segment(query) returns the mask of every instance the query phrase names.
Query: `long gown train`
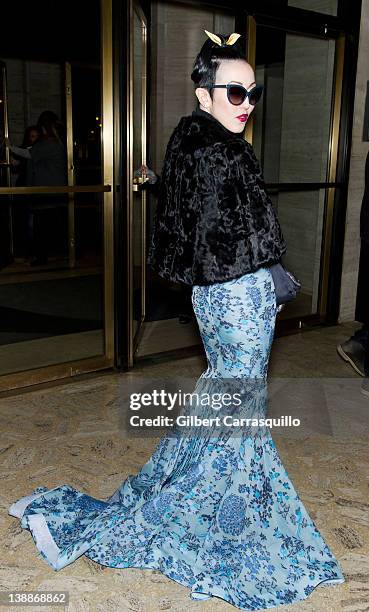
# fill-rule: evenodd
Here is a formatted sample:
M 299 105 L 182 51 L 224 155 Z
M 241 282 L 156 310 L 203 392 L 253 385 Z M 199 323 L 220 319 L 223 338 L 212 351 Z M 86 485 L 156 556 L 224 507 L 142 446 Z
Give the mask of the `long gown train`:
M 40 486 L 32 494 L 13 503 L 8 512 L 21 520 L 21 526 L 30 530 L 37 547 L 48 564 L 57 571 L 84 555 L 103 565 L 120 568 L 131 567 L 156 569 L 190 589 L 190 598 L 199 600 L 217 596 L 244 610 L 257 610 L 294 602 L 306 598 L 317 586 L 345 582 L 340 567 L 303 505 L 281 461 L 268 429 L 242 429 L 240 433 L 216 433 L 211 428 L 200 435 L 185 435 L 175 426 L 160 441 L 151 457 L 137 475 L 128 477 L 107 500 L 99 500 L 86 495 L 65 484 L 50 490 Z M 253 381 L 265 382 L 276 317 L 274 285 L 269 269 L 263 268 L 256 272 L 224 283 L 193 287 L 192 300 L 208 361 L 208 367 L 198 381 L 198 389 L 210 382 L 224 383 L 237 379 L 246 385 Z

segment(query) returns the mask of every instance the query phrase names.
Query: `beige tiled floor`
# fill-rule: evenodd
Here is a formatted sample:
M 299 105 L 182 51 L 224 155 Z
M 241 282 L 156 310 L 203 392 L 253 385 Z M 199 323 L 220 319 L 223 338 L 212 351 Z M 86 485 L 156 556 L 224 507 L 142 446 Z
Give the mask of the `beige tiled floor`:
M 236 609 L 218 598 L 202 602 L 189 600 L 187 589 L 156 571 L 132 569 L 118 570 L 99 566 L 83 557 L 59 572 L 54 572 L 38 555 L 29 532 L 21 529 L 18 520 L 7 515 L 9 504 L 41 484 L 51 488 L 66 483 L 101 499 L 109 496 L 127 475 L 136 473 L 153 452 L 159 438 L 123 438 L 120 427 L 122 412 L 122 390 L 146 377 L 198 376 L 206 364 L 200 356 L 141 367 L 130 373 L 104 375 L 0 399 L 1 512 L 0 516 L 1 540 L 0 590 L 69 590 L 71 602 L 68 611 L 115 611 L 156 612 L 160 610 L 210 612 Z M 277 610 L 357 612 L 369 609 L 369 510 L 368 487 L 369 465 L 368 443 L 369 431 L 369 400 L 360 394 L 360 378 L 337 356 L 335 346 L 349 335 L 354 325 L 344 325 L 311 331 L 278 339 L 274 342 L 270 367 L 272 411 L 295 412 L 303 421 L 302 431 L 296 436 L 286 430 L 273 432 L 281 457 L 308 511 L 341 564 L 347 580 L 343 585 L 316 589 L 306 601 Z

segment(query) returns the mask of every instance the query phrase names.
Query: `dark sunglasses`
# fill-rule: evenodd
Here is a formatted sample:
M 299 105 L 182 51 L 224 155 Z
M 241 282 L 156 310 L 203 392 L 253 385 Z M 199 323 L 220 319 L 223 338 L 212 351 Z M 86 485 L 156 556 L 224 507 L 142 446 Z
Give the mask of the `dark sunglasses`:
M 254 87 L 249 91 L 245 88 L 243 86 L 230 83 L 226 85 L 215 85 L 209 86 L 209 89 L 218 88 L 227 88 L 227 97 L 230 103 L 234 105 L 241 105 L 245 100 L 248 96 L 250 105 L 254 106 L 260 99 L 263 91 L 263 86 L 259 85 Z

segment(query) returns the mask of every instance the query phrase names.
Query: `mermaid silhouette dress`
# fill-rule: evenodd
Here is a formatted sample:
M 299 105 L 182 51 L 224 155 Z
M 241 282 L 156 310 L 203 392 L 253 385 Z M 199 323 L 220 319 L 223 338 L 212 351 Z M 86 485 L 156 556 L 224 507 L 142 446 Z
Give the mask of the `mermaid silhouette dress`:
M 224 432 L 216 435 L 211 428 L 200 435 L 185 435 L 175 426 L 160 441 L 151 457 L 137 475 L 128 477 L 107 500 L 99 500 L 84 494 L 66 484 L 50 490 L 40 487 L 29 496 L 20 499 L 10 507 L 9 513 L 21 520 L 21 526 L 29 530 L 41 555 L 54 570 L 60 570 L 83 555 L 103 565 L 115 568 L 133 567 L 155 569 L 190 589 L 189 597 L 198 600 L 220 597 L 241 610 L 258 610 L 295 602 L 305 598 L 318 586 L 345 582 L 340 567 L 303 505 L 284 467 L 268 430 L 241 430 L 237 436 Z M 216 381 L 219 385 L 237 379 L 247 386 L 253 380 L 265 382 L 274 328 L 276 311 L 274 287 L 269 270 L 262 268 L 256 272 L 225 283 L 193 287 L 192 300 L 208 361 L 208 367 L 198 380 L 197 389 L 205 388 Z M 261 407 L 259 399 L 255 402 L 257 384 L 249 405 Z

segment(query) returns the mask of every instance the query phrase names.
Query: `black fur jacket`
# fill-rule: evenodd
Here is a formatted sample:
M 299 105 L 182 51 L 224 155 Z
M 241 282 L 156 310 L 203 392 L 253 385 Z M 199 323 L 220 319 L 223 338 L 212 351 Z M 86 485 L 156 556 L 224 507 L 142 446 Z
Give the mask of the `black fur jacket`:
M 165 279 L 190 285 L 203 285 L 228 281 L 278 261 L 286 249 L 285 244 L 272 202 L 265 191 L 263 177 L 252 147 L 240 134 L 233 133 L 207 112 L 198 109 L 189 116 L 183 116 L 169 139 L 158 194 L 158 202 L 148 259 L 149 266 Z

